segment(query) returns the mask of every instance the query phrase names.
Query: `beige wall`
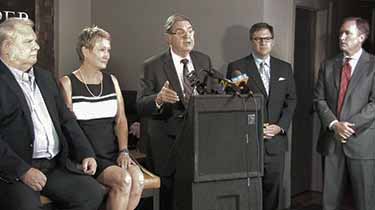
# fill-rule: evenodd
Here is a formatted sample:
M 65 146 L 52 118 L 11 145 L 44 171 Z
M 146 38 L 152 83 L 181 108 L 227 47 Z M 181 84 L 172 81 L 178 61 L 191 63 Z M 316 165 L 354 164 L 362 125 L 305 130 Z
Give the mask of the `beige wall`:
M 75 46 L 78 35 L 80 31 L 84 26 L 91 25 L 91 0 L 55 0 L 55 37 L 56 35 L 55 41 L 56 51 L 55 49 L 56 57 L 56 67 L 58 70 L 60 76 L 67 74 L 71 72 L 79 66 L 79 61 L 77 55 L 75 51 Z
M 275 45 L 273 51 L 273 55 L 288 62 L 293 63 L 294 51 L 294 30 L 295 8 L 295 0 L 264 0 L 264 17 L 263 21 L 267 22 L 274 26 L 275 40 Z
M 166 0 L 161 5 L 159 1 L 137 0 L 139 1 L 125 1 L 109 0 L 105 1 L 97 0 L 93 0 L 93 23 L 100 25 L 112 33 L 113 38 L 112 43 L 112 57 L 109 66 L 108 71 L 113 72 L 118 78 L 122 87 L 126 89 L 137 89 L 139 74 L 144 60 L 149 57 L 161 52 L 167 47 L 164 40 L 163 31 L 162 27 L 167 17 L 175 12 L 185 14 L 191 18 L 196 32 L 196 45 L 195 49 L 199 50 L 211 56 L 215 68 L 224 72 L 228 62 L 245 55 L 249 53 L 247 42 L 248 38 L 248 29 L 250 25 L 257 21 L 262 20 L 263 14 L 263 1 L 247 0 L 219 1 L 210 1 L 192 0 L 186 5 L 186 1 Z
M 74 70 L 79 64 L 75 51 L 76 38 L 80 30 L 85 26 L 95 24 L 109 31 L 112 35 L 112 56 L 107 70 L 117 76 L 123 89 L 137 89 L 139 73 L 145 59 L 166 49 L 162 26 L 167 16 L 174 13 L 181 13 L 191 17 L 196 31 L 196 49 L 201 51 L 211 56 L 215 68 L 225 73 L 227 63 L 249 54 L 248 37 L 248 29 L 254 23 L 260 21 L 267 21 L 275 27 L 276 44 L 273 53 L 277 57 L 291 62 L 293 55 L 294 0 L 238 0 L 219 2 L 191 0 L 187 6 L 185 1 L 165 0 L 162 5 L 157 1 L 140 0 L 136 1 L 100 0 L 65 0 L 61 1 L 55 0 L 56 10 L 56 65 L 61 76 Z

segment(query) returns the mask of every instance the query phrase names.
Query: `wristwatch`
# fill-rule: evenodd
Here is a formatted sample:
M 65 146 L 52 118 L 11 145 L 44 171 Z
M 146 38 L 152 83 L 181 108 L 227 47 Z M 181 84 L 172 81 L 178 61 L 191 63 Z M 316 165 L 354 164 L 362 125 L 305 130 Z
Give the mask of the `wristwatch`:
M 126 148 L 119 150 L 119 154 L 123 153 L 127 155 L 129 155 L 129 150 Z

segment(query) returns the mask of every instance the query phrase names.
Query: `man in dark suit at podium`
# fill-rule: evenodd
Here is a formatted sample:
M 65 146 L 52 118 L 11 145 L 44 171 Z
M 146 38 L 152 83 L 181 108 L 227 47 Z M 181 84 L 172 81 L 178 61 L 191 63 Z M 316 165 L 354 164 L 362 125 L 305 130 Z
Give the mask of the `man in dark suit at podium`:
M 255 23 L 250 30 L 250 42 L 252 49 L 252 54 L 233 62 L 228 65 L 227 78 L 230 79 L 242 73 L 246 73 L 249 78 L 247 85 L 250 91 L 254 93 L 261 93 L 264 97 L 265 101 L 264 106 L 264 147 L 265 147 L 264 160 L 263 193 L 263 210 L 276 210 L 280 205 L 280 195 L 282 188 L 284 161 L 284 154 L 288 147 L 288 139 L 286 134 L 293 116 L 296 104 L 296 100 L 295 85 L 291 65 L 270 55 L 274 42 L 273 27 L 266 23 Z
M 161 178 L 161 210 L 173 210 L 175 207 L 174 190 L 175 160 L 175 152 L 173 150 L 176 138 L 181 130 L 184 120 L 184 115 L 190 97 L 195 91 L 187 80 L 186 75 L 194 70 L 198 71 L 211 68 L 211 61 L 209 56 L 193 50 L 194 44 L 194 30 L 190 19 L 182 15 L 172 15 L 167 20 L 164 27 L 169 49 L 162 53 L 146 60 L 144 64 L 144 70 L 141 76 L 139 96 L 137 102 L 140 115 L 147 118 L 147 126 L 146 131 L 151 145 L 152 161 L 155 171 Z

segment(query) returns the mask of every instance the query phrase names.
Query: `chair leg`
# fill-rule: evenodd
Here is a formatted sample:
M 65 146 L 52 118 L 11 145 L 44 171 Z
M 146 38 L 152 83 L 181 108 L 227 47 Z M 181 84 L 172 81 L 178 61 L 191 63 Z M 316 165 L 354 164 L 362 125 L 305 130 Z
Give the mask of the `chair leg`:
M 159 210 L 160 203 L 159 202 L 159 189 L 154 189 L 153 192 L 153 210 Z

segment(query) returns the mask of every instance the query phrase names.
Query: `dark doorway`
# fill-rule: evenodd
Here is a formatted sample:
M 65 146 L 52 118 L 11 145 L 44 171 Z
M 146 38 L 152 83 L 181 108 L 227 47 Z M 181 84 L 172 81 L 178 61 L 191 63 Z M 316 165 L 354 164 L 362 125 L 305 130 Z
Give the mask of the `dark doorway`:
M 291 182 L 291 194 L 294 195 L 311 189 L 312 171 L 313 133 L 313 115 L 312 108 L 314 79 L 314 53 L 315 25 L 316 13 L 312 11 L 300 8 L 296 8 L 295 33 L 294 71 L 294 76 L 296 84 L 297 96 L 298 101 L 293 121 L 292 146 Z

